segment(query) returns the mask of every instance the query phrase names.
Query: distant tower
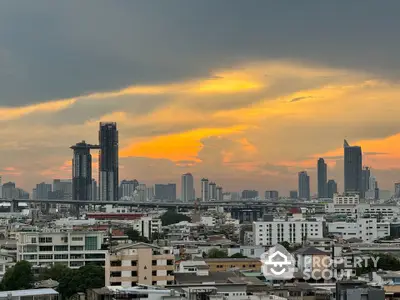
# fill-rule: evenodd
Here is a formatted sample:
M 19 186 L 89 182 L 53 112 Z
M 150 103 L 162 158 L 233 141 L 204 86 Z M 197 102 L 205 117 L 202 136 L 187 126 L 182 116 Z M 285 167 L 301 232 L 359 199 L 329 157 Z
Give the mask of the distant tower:
M 195 200 L 194 189 L 194 180 L 192 174 L 188 173 L 184 174 L 183 174 L 181 178 L 181 201 L 186 202 L 190 201 Z
M 328 181 L 327 186 L 327 197 L 333 199 L 333 195 L 337 193 L 337 184 L 334 179 L 333 181 L 332 179 Z
M 216 200 L 218 201 L 222 201 L 223 199 L 223 188 L 221 186 L 217 186 L 216 189 Z
M 369 190 L 369 183 L 371 175 L 371 171 L 369 167 L 364 167 L 362 170 L 362 185 L 361 198 L 363 198 L 365 197 L 365 193 Z
M 201 181 L 201 197 L 202 201 L 208 201 L 209 199 L 209 183 L 208 179 L 204 178 Z
M 118 194 L 119 177 L 118 174 L 119 169 L 118 152 L 118 134 L 117 127 L 116 123 L 100 123 L 99 138 L 100 147 L 99 162 L 99 190 L 100 194 L 99 196 L 101 201 L 116 201 L 119 199 Z
M 216 200 L 217 198 L 217 190 L 216 183 L 212 182 L 211 183 L 210 181 L 208 190 L 209 194 L 209 200 Z
M 97 145 L 86 144 L 85 140 L 73 146 L 69 147 L 73 150 L 72 169 L 72 200 L 92 200 L 92 157 L 90 153 L 90 149 L 98 149 Z
M 310 200 L 310 179 L 306 171 L 303 171 L 298 173 L 298 184 L 299 198 L 305 200 Z
M 327 197 L 327 190 L 326 192 L 327 186 L 327 165 L 322 157 L 318 159 L 317 168 L 317 176 L 318 198 L 323 198 Z
M 355 192 L 362 195 L 362 151 L 361 147 L 357 146 L 350 146 L 346 140 L 344 140 L 344 192 Z

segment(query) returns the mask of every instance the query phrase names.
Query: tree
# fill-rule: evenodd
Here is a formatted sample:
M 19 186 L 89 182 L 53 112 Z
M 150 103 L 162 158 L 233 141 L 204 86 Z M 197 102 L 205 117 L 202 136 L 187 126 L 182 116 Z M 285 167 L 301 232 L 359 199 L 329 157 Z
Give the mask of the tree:
M 129 228 L 125 230 L 125 235 L 127 235 L 130 240 L 134 242 L 142 242 L 147 243 L 150 241 L 145 237 L 141 236 L 139 232 L 138 231 L 133 229 L 134 228 Z
M 232 255 L 229 257 L 234 258 L 246 258 L 248 257 L 243 255 L 243 254 L 240 253 L 236 253 Z
M 374 254 L 370 254 L 370 256 L 375 258 L 376 265 L 375 266 L 374 261 L 370 258 L 365 266 L 364 263 L 361 267 L 356 270 L 357 275 L 359 275 L 379 270 L 379 269 L 391 271 L 399 271 L 400 269 L 400 261 L 397 257 L 390 254 L 386 254 L 382 253 L 376 254 L 372 253 Z M 377 261 L 376 263 L 376 259 L 378 259 Z
M 104 268 L 100 266 L 92 264 L 88 264 L 78 269 L 68 269 L 66 273 L 61 277 L 59 281 L 59 285 L 58 289 L 61 295 L 65 298 L 69 298 L 79 292 L 84 292 L 88 289 L 99 288 L 104 287 L 105 283 L 105 275 Z
M 227 258 L 228 256 L 227 252 L 228 251 L 216 248 L 215 248 L 208 250 L 208 254 L 207 257 L 210 258 Z
M 59 282 L 62 277 L 69 271 L 69 268 L 65 265 L 57 263 L 50 268 L 48 268 L 45 270 L 43 272 L 40 276 L 40 279 L 44 280 L 51 279 L 56 281 Z
M 167 226 L 173 224 L 180 223 L 178 222 L 186 221 L 190 222 L 191 220 L 191 218 L 185 215 L 177 213 L 178 212 L 171 210 L 166 211 L 161 217 L 162 224 L 163 226 Z
M 7 270 L 1 282 L 1 288 L 3 291 L 14 290 L 29 289 L 33 287 L 34 279 L 32 268 L 30 263 L 26 261 L 21 261 L 16 263 L 13 267 Z
M 290 251 L 290 243 L 286 241 L 285 241 L 278 243 L 286 249 L 286 250 Z

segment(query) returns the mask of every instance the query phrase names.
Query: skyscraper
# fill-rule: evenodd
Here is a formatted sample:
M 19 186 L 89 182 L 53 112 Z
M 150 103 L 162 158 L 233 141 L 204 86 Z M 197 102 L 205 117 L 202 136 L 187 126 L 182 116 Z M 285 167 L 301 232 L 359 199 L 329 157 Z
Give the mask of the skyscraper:
M 333 195 L 337 193 L 337 182 L 336 184 L 335 180 L 330 179 L 327 184 L 327 197 L 333 199 Z
M 362 185 L 361 198 L 363 198 L 365 197 L 365 193 L 369 190 L 369 182 L 370 180 L 371 172 L 369 167 L 364 167 L 362 170 Z
M 398 182 L 399 183 L 395 183 L 395 190 L 394 197 L 396 198 L 400 198 L 400 183 Z
M 190 201 L 195 200 L 194 189 L 194 180 L 192 174 L 188 173 L 184 174 L 183 174 L 181 178 L 181 201 L 186 202 Z
M 216 199 L 218 201 L 222 201 L 223 199 L 223 188 L 221 186 L 217 186 L 216 189 L 216 194 L 217 192 Z
M 357 146 L 350 146 L 346 140 L 344 140 L 344 192 L 351 192 L 361 194 L 362 192 L 362 152 L 361 147 Z
M 210 182 L 209 185 L 209 199 L 212 200 L 216 200 L 217 198 L 217 191 L 216 187 L 217 189 L 216 183 L 212 182 Z
M 155 190 L 155 198 L 158 200 L 164 200 L 175 201 L 176 199 L 176 184 L 170 183 L 166 184 L 155 184 L 154 188 Z
M 208 179 L 204 178 L 201 181 L 201 197 L 202 201 L 208 201 L 209 199 L 209 183 Z
M 129 180 L 122 180 L 120 184 L 120 190 L 119 195 L 121 198 L 126 197 L 133 197 L 134 193 L 135 190 L 137 186 L 133 180 L 127 181 Z
M 73 149 L 72 170 L 72 200 L 92 200 L 92 157 L 90 153 L 90 149 L 96 149 L 100 148 L 96 145 L 87 144 L 85 141 L 83 141 L 71 147 Z M 39 197 L 39 192 L 37 188 L 37 197 Z
M 310 200 L 310 179 L 306 171 L 303 171 L 298 173 L 298 184 L 299 198 L 305 200 Z
M 112 123 L 100 123 L 99 138 L 100 147 L 99 162 L 99 196 L 101 201 L 113 200 L 116 201 L 118 200 L 118 186 L 119 182 L 118 177 L 118 135 L 117 126 L 114 122 Z
M 327 197 L 327 165 L 324 160 L 323 158 L 319 158 L 318 161 L 317 165 L 317 169 L 318 175 L 317 174 L 318 180 L 317 184 L 318 190 L 318 198 L 322 198 Z

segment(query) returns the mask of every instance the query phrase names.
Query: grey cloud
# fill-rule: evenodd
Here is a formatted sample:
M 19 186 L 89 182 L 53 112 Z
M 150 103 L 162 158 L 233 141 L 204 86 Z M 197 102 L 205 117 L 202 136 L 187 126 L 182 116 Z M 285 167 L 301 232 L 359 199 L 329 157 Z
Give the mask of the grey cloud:
M 312 98 L 314 97 L 308 96 L 304 97 L 299 97 L 291 99 L 290 102 L 296 102 L 306 99 Z
M 363 6 L 344 0 L 319 4 L 313 2 L 290 4 L 290 10 L 285 2 L 270 0 L 256 0 L 250 4 L 240 0 L 203 1 L 163 0 L 110 1 L 102 0 L 87 0 L 54 1 L 48 0 L 24 1 L 7 0 L 0 2 L 0 75 L 1 105 L 18 105 L 53 99 L 71 97 L 95 91 L 113 90 L 133 84 L 171 82 L 188 78 L 209 77 L 211 70 L 244 61 L 269 58 L 289 58 L 326 64 L 334 66 L 359 69 L 394 77 L 399 76 L 400 63 L 396 56 L 400 49 L 400 41 L 395 38 L 400 22 L 396 14 L 400 7 L 400 2 L 393 0 L 386 1 L 384 7 L 374 0 L 363 1 Z M 359 26 L 353 26 L 356 18 Z M 364 52 L 371 47 L 374 51 Z

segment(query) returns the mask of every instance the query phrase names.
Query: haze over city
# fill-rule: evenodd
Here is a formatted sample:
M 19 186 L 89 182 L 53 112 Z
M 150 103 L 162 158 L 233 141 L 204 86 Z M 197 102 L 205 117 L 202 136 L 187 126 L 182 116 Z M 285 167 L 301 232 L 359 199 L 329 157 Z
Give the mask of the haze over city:
M 4 181 L 13 181 L 29 192 L 40 181 L 50 182 L 53 178 L 70 178 L 72 152 L 70 146 L 82 140 L 97 143 L 99 122 L 117 122 L 119 133 L 119 179 L 136 179 L 147 184 L 175 182 L 179 185 L 182 173 L 191 172 L 195 178 L 197 192 L 203 176 L 223 186 L 225 191 L 239 191 L 244 189 L 277 190 L 286 195 L 298 185 L 297 173 L 306 170 L 310 176 L 311 192 L 315 194 L 317 187 L 316 167 L 318 158 L 323 157 L 328 165 L 328 176 L 336 180 L 341 192 L 343 188 L 343 138 L 363 149 L 363 165 L 371 167 L 382 188 L 393 190 L 393 183 L 399 181 L 400 151 L 399 58 L 400 42 L 396 37 L 400 22 L 396 14 L 400 8 L 399 1 L 363 1 L 363 5 L 348 1 L 337 1 L 320 5 L 318 1 L 289 2 L 277 1 L 254 1 L 257 5 L 244 1 L 167 1 L 89 1 L 59 1 L 0 1 L 0 138 L 0 172 Z M 97 155 L 93 155 L 93 174 L 97 174 Z

